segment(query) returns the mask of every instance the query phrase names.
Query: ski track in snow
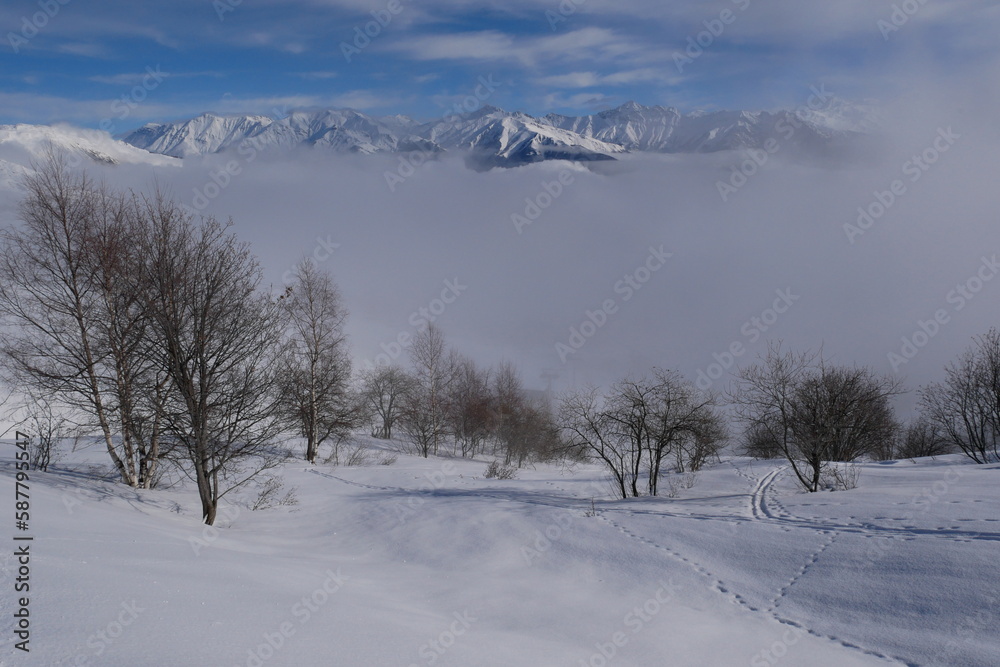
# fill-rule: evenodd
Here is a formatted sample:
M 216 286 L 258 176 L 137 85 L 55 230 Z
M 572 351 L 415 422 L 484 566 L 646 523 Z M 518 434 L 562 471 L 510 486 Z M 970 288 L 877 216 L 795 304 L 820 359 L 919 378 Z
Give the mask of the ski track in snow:
M 747 602 L 743 597 L 729 589 L 726 583 L 697 561 L 675 550 L 632 532 L 624 526 L 598 512 L 598 517 L 606 521 L 627 536 L 666 553 L 675 559 L 691 567 L 699 574 L 709 580 L 713 590 L 725 596 L 733 603 L 753 613 L 765 613 L 777 623 L 801 630 L 812 636 L 836 643 L 846 648 L 855 650 L 870 656 L 911 667 L 911 665 L 901 658 L 884 654 L 835 637 L 818 632 L 793 619 L 782 616 L 777 612 L 777 608 L 793 586 L 816 564 L 823 552 L 835 542 L 840 533 L 833 531 L 820 531 L 830 535 L 819 548 L 809 556 L 808 560 L 772 600 L 767 609 L 763 610 Z M 771 471 L 757 482 L 750 499 L 751 510 L 756 520 L 775 519 L 775 514 L 767 507 L 766 496 L 767 492 L 784 471 L 784 466 Z M 756 480 L 741 471 L 734 465 L 740 475 L 751 481 Z
M 790 513 L 778 499 L 772 488 L 781 476 L 788 471 L 788 466 L 782 466 L 773 470 L 758 481 L 752 493 L 752 513 L 755 520 L 771 523 L 785 527 L 795 527 L 815 530 L 820 533 L 828 533 L 831 529 L 844 533 L 853 533 L 869 537 L 897 539 L 929 538 L 950 540 L 962 543 L 979 540 L 984 541 L 1000 541 L 1000 533 L 961 530 L 957 528 L 937 529 L 920 529 L 905 525 L 898 528 L 883 526 L 868 522 L 857 523 L 845 522 L 834 522 L 830 520 L 813 520 Z
M 968 624 L 980 610 L 991 608 L 993 597 L 981 595 L 995 534 L 964 531 L 965 522 L 994 520 L 988 495 L 939 496 L 939 508 L 963 508 L 942 510 L 943 517 L 905 518 L 906 501 L 933 477 L 902 473 L 909 486 L 875 495 L 878 511 L 867 511 L 865 496 L 799 493 L 791 468 L 778 461 L 727 460 L 704 471 L 704 486 L 668 498 L 610 499 L 599 467 L 568 475 L 556 468 L 525 472 L 517 481 L 484 480 L 476 462 L 415 461 L 405 470 L 288 465 L 310 495 L 367 512 L 390 529 L 392 510 L 411 499 L 428 508 L 427 525 L 413 526 L 386 542 L 387 554 L 368 557 L 378 538 L 343 557 L 358 560 L 357 575 L 367 586 L 348 594 L 391 609 L 400 628 L 423 621 L 423 585 L 395 598 L 367 587 L 372 572 L 365 563 L 401 562 L 424 571 L 438 571 L 441 545 L 458 510 L 472 521 L 458 535 L 472 546 L 500 545 L 495 568 L 518 562 L 516 544 L 536 544 L 531 537 L 571 515 L 583 532 L 544 558 L 544 569 L 527 570 L 524 581 L 545 582 L 564 557 L 587 579 L 601 580 L 601 563 L 624 563 L 628 585 L 649 583 L 635 574 L 670 574 L 693 595 L 677 612 L 681 621 L 690 618 L 725 619 L 743 634 L 739 646 L 718 646 L 731 659 L 713 664 L 741 664 L 770 652 L 794 633 L 809 641 L 782 663 L 791 665 L 878 664 L 924 667 L 939 663 L 940 648 L 955 632 L 948 624 Z M 89 565 L 75 562 L 69 538 L 85 553 L 96 554 L 105 548 L 129 554 L 130 563 L 161 551 L 183 558 L 176 541 L 200 532 L 180 521 L 165 533 L 155 532 L 137 547 L 132 532 L 118 532 L 95 520 L 101 533 L 48 537 L 49 551 L 69 553 L 62 560 L 85 570 Z M 50 506 L 59 506 L 59 497 L 77 491 L 95 518 L 111 517 L 106 500 L 144 526 L 146 516 L 185 511 L 168 492 L 160 503 L 102 483 L 85 485 L 75 475 L 68 474 L 50 479 Z M 239 576 L 254 571 L 238 554 L 273 554 L 280 568 L 301 559 L 273 546 L 287 534 L 250 539 L 243 528 L 228 536 L 202 565 L 210 573 L 232 561 Z M 916 610 L 939 603 L 934 590 L 920 580 L 929 564 L 939 560 L 951 568 L 942 578 L 952 586 L 935 623 L 920 625 L 919 646 L 910 642 Z M 899 564 L 919 553 L 931 556 L 909 569 L 886 561 L 872 568 L 872 588 L 848 558 L 865 559 L 867 539 L 906 547 Z M 976 626 L 981 631 L 956 648 L 965 665 L 988 665 L 996 629 Z M 893 607 L 897 598 L 910 606 L 896 623 L 887 623 L 887 635 L 872 630 L 871 621 Z M 965 569 L 950 565 L 962 542 L 980 580 L 963 582 Z M 9 582 L 16 565 L 11 554 L 0 555 L 0 583 Z M 991 490 L 994 478 L 988 469 L 970 469 L 970 480 Z M 421 536 L 425 527 L 434 538 L 425 546 L 418 541 L 399 550 L 396 542 Z M 575 577 L 568 577 L 555 587 L 584 597 Z M 658 638 L 636 650 L 669 651 L 671 646 Z M 589 635 L 570 635 L 574 651 L 583 651 Z M 684 651 L 700 642 L 697 633 L 682 634 Z M 502 646 L 506 639 L 484 624 L 482 632 Z M 260 525 L 273 526 L 281 517 L 253 516 Z M 268 605 L 261 601 L 260 624 L 270 622 Z M 257 637 L 248 631 L 238 642 L 252 646 Z M 404 641 L 420 645 L 424 629 Z M 955 591 L 964 591 L 974 603 L 962 604 Z M 175 613 L 165 605 L 172 589 L 163 591 L 163 613 Z M 446 567 L 461 556 L 462 550 L 449 552 Z M 810 664 L 806 647 L 824 657 Z M 85 627 L 74 642 L 82 646 L 90 629 Z M 429 615 L 444 613 L 452 604 L 439 604 Z M 855 621 L 850 604 L 856 601 L 862 611 Z M 520 536 L 513 542 L 504 539 L 508 528 Z M 684 633 L 706 626 L 694 619 Z M 878 557 L 886 555 L 887 544 L 879 544 Z M 500 522 L 491 529 L 488 522 L 480 514 Z M 308 652 L 306 641 L 292 650 Z M 427 637 L 439 631 L 430 622 Z M 554 545 L 561 538 L 544 532 Z M 501 613 L 499 627 L 511 622 Z M 308 637 L 321 642 L 323 631 Z M 827 593 L 833 606 L 825 614 Z M 237 578 L 235 591 L 246 588 Z M 547 651 L 545 642 L 532 650 Z
M 780 590 L 768 609 L 763 610 L 748 603 L 743 597 L 729 589 L 726 584 L 711 571 L 697 561 L 680 552 L 637 534 L 615 521 L 600 514 L 597 516 L 628 537 L 667 554 L 672 558 L 692 568 L 700 575 L 708 580 L 713 590 L 726 597 L 731 602 L 753 613 L 763 613 L 779 624 L 795 628 L 817 638 L 836 643 L 845 648 L 855 650 L 867 655 L 887 661 L 912 667 L 910 663 L 899 657 L 888 655 L 830 635 L 824 634 L 806 626 L 796 620 L 780 615 L 777 611 L 777 607 L 787 594 L 790 588 L 806 574 L 817 561 L 820 555 L 835 541 L 837 534 L 832 532 L 832 537 L 823 544 L 815 553 L 811 554 L 808 561 L 786 586 Z
M 595 511 L 596 517 L 629 538 L 666 554 L 672 559 L 692 569 L 699 575 L 708 580 L 711 589 L 727 598 L 729 602 L 752 613 L 765 614 L 776 623 L 795 628 L 813 636 L 888 662 L 915 667 L 901 658 L 885 654 L 814 630 L 793 619 L 783 616 L 777 612 L 777 608 L 793 586 L 813 568 L 821 556 L 836 540 L 839 535 L 837 531 L 817 530 L 826 537 L 822 545 L 808 557 L 807 561 L 771 601 L 767 609 L 761 609 L 751 604 L 740 595 L 730 590 L 726 583 L 698 561 L 678 551 L 636 533 L 606 514 L 617 512 L 630 515 L 651 513 L 615 508 L 602 508 Z M 780 466 L 758 480 L 736 469 L 740 475 L 757 484 L 750 496 L 751 511 L 755 520 L 772 522 L 795 521 L 793 517 L 782 510 L 779 516 L 768 507 L 766 496 L 771 487 L 787 468 Z M 434 490 L 415 490 L 398 487 L 377 486 L 358 482 L 310 468 L 308 472 L 355 487 L 371 490 L 399 493 L 435 494 Z M 534 499 L 529 500 L 488 493 L 477 492 L 466 495 L 493 500 L 547 506 L 563 510 L 567 509 L 566 503 L 544 502 Z M 546 484 L 566 494 L 565 500 L 579 501 L 570 491 L 546 480 Z M 681 518 L 695 518 L 690 516 L 656 512 L 664 516 L 677 516 Z M 703 517 L 722 521 L 727 517 Z M 819 524 L 799 526 L 805 528 L 818 527 Z

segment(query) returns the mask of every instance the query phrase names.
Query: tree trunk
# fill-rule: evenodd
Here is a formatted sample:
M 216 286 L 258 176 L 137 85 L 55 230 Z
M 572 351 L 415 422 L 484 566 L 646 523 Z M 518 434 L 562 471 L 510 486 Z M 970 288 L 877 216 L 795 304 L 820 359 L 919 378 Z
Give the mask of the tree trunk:
M 213 481 L 209 474 L 207 464 L 204 459 L 199 458 L 194 461 L 198 491 L 202 506 L 203 520 L 206 525 L 213 525 L 216 515 L 217 503 L 213 487 Z M 217 484 L 217 473 L 215 473 L 216 477 Z
M 314 464 L 317 454 L 317 440 L 318 436 L 317 417 L 316 374 L 316 359 L 314 353 L 310 362 L 310 388 L 309 411 L 309 417 L 306 458 L 309 463 Z

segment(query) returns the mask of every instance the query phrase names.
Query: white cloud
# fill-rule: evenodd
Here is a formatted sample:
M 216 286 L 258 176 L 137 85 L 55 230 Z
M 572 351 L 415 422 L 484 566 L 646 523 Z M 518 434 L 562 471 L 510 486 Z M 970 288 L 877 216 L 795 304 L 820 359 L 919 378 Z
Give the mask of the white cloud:
M 560 366 L 553 347 L 614 292 L 615 282 L 641 264 L 649 247 L 663 245 L 675 256 L 573 359 L 564 376 L 600 383 L 655 365 L 675 366 L 691 376 L 738 340 L 748 347 L 740 363 L 751 362 L 772 337 L 799 349 L 825 344 L 830 355 L 889 371 L 885 354 L 898 349 L 900 337 L 912 334 L 917 319 L 931 317 L 955 283 L 973 275 L 985 250 L 1000 247 L 1000 230 L 993 224 L 1000 191 L 990 187 L 997 144 L 988 103 L 959 115 L 966 86 L 978 85 L 978 77 L 947 91 L 923 82 L 927 96 L 954 104 L 906 106 L 912 125 L 876 164 L 847 169 L 804 166 L 780 154 L 728 202 L 720 201 L 716 181 L 727 178 L 745 156 L 630 156 L 621 161 L 622 174 L 575 172 L 570 191 L 519 237 L 509 219 L 566 166 L 554 163 L 480 174 L 467 170 L 458 157 L 432 162 L 390 195 L 383 172 L 397 167 L 397 156 L 363 158 L 306 152 L 292 160 L 258 161 L 212 204 L 211 214 L 236 217 L 241 235 L 254 244 L 277 285 L 282 271 L 320 238 L 330 238 L 348 251 L 330 263 L 351 310 L 350 331 L 358 359 L 370 358 L 407 326 L 406 317 L 435 293 L 443 280 L 457 278 L 470 289 L 439 322 L 462 351 L 484 350 L 484 363 L 504 355 L 518 360 L 533 378 L 545 367 Z M 900 165 L 933 139 L 935 126 L 950 122 L 965 137 L 853 247 L 841 227 L 857 218 L 856 209 L 900 175 Z M 995 293 L 984 290 L 906 369 L 911 387 L 939 376 L 946 361 L 995 320 Z M 789 288 L 802 299 L 754 344 L 740 327 L 773 303 L 775 290 Z M 177 192 L 189 193 L 204 183 L 212 161 L 170 175 Z M 584 91 L 573 103 L 601 102 Z M 378 226 L 349 224 L 352 220 L 379 220 Z M 276 234 L 275 220 L 289 221 Z
M 77 56 L 92 58 L 106 58 L 109 54 L 108 48 L 100 44 L 92 42 L 70 42 L 61 44 L 56 48 L 56 52 Z
M 179 110 L 177 106 L 145 102 L 134 109 L 126 119 L 118 119 L 119 113 L 112 106 L 116 99 L 73 99 L 61 96 L 43 94 L 0 92 L 0 108 L 3 108 L 6 116 L 19 122 L 33 124 L 45 124 L 63 121 L 84 124 L 98 123 L 101 119 L 109 118 L 122 128 L 140 121 L 176 116 Z
M 543 77 L 535 81 L 541 85 L 554 88 L 589 88 L 598 85 L 601 79 L 598 75 L 593 72 L 576 72 L 567 74 Z
M 140 83 L 147 74 L 145 73 L 123 73 L 115 75 L 101 75 L 89 77 L 88 81 L 110 85 L 125 86 Z M 162 72 L 158 75 L 165 78 L 171 76 L 169 73 Z
M 671 76 L 668 72 L 655 68 L 641 68 L 621 71 L 609 74 L 603 75 L 588 71 L 549 76 L 536 79 L 537 84 L 553 88 L 591 88 L 599 86 L 609 86 L 626 85 L 643 82 L 656 82 L 669 85 L 679 83 L 679 77 Z
M 583 108 L 598 111 L 608 109 L 616 106 L 616 99 L 601 93 L 587 92 L 569 95 L 554 93 L 546 95 L 543 99 L 543 107 L 547 109 L 570 108 Z
M 482 31 L 484 32 L 443 35 L 427 35 L 408 38 L 394 43 L 388 48 L 392 50 L 401 51 L 419 60 L 501 60 L 522 59 L 515 47 L 514 39 L 506 34 L 495 31 Z
M 672 85 L 679 83 L 682 78 L 672 75 L 671 71 L 667 71 L 657 68 L 643 68 L 617 72 L 606 76 L 601 79 L 601 83 L 607 85 L 624 85 L 642 82 L 657 82 Z
M 278 118 L 296 109 L 311 108 L 325 108 L 346 107 L 361 110 L 389 107 L 398 102 L 397 98 L 381 95 L 375 91 L 355 90 L 333 95 L 297 95 L 244 98 L 236 98 L 228 94 L 212 105 L 214 111 L 225 113 L 264 113 Z
M 333 96 L 331 106 L 346 107 L 354 109 L 364 110 L 368 109 L 389 107 L 398 100 L 394 97 L 386 96 L 374 91 L 364 90 L 356 90 Z
M 114 75 L 103 75 L 91 76 L 86 80 L 109 85 L 122 86 L 129 86 L 141 83 L 147 79 L 149 75 L 149 70 L 140 72 L 122 73 Z M 154 70 L 159 78 L 167 79 L 205 77 L 210 77 L 221 78 L 223 73 L 215 71 L 189 72 L 164 72 L 155 67 L 149 68 Z
M 423 35 L 392 42 L 384 48 L 402 52 L 418 60 L 480 60 L 518 62 L 526 66 L 545 65 L 560 61 L 590 61 L 610 63 L 620 60 L 647 61 L 656 56 L 656 50 L 647 49 L 633 36 L 626 36 L 605 28 L 588 27 L 562 34 L 540 37 L 518 37 L 496 31 L 452 34 Z
M 307 80 L 326 80 L 338 77 L 340 73 L 333 71 L 312 71 L 310 72 L 302 72 L 295 74 L 300 78 Z

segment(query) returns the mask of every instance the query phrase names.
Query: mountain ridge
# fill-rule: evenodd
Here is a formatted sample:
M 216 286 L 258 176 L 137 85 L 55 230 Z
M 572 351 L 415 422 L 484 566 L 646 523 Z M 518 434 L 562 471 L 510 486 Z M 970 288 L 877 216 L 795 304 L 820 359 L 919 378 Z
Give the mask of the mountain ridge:
M 863 140 L 879 124 L 872 108 L 835 99 L 823 108 L 788 111 L 700 111 L 684 113 L 673 107 L 646 106 L 630 101 L 618 107 L 580 117 L 552 113 L 539 117 L 486 105 L 472 112 L 423 122 L 401 115 L 377 117 L 352 109 L 320 109 L 295 111 L 283 118 L 246 114 L 202 114 L 186 121 L 151 123 L 120 137 L 126 143 L 150 152 L 182 158 L 224 152 L 243 145 L 261 151 L 308 146 L 342 152 L 369 154 L 420 151 L 431 153 L 465 151 L 474 156 L 477 167 L 508 167 L 553 159 L 586 161 L 613 160 L 621 154 L 636 152 L 673 153 L 701 153 L 760 148 L 772 140 L 781 140 L 800 153 L 821 153 Z

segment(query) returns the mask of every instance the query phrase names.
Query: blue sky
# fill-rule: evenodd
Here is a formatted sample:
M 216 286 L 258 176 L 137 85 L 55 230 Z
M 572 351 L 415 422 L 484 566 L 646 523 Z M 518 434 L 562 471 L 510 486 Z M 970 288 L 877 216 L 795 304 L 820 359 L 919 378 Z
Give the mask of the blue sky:
M 62 121 L 123 132 L 148 121 L 186 118 L 204 111 L 279 114 L 301 107 L 351 107 L 375 114 L 401 113 L 427 119 L 445 114 L 476 89 L 482 79 L 498 82 L 487 103 L 533 113 L 587 114 L 631 100 L 693 109 L 794 107 L 804 102 L 810 86 L 824 83 L 841 97 L 859 100 L 892 97 L 911 84 L 914 73 L 948 75 L 974 63 L 995 62 L 1000 45 L 1000 6 L 986 0 L 906 0 L 911 13 L 891 16 L 902 0 L 841 0 L 821 3 L 796 0 L 714 0 L 709 2 L 648 0 L 449 0 L 173 0 L 153 3 L 116 0 L 6 0 L 0 9 L 0 123 L 49 123 Z M 700 38 L 701 52 L 689 45 Z

